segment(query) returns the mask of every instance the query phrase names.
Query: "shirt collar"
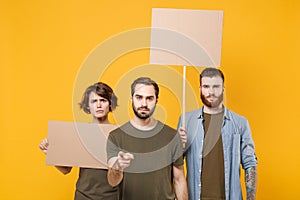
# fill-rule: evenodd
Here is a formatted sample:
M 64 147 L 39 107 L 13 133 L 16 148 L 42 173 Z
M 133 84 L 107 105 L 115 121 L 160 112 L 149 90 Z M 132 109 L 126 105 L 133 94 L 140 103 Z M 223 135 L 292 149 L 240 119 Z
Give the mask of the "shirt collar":
M 224 110 L 224 119 L 226 120 L 230 120 L 230 118 L 228 110 L 224 105 L 222 105 Z M 203 119 L 203 111 L 204 107 L 203 106 L 199 109 L 198 118 L 199 119 Z

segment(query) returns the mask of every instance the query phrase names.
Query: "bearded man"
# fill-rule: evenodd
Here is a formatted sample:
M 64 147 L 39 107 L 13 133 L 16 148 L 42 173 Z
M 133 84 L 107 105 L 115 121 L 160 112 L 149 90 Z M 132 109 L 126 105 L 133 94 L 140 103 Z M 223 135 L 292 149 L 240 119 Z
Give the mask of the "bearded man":
M 131 99 L 134 116 L 131 120 L 120 127 L 111 132 L 108 139 L 107 148 L 107 154 L 109 170 L 108 173 L 108 181 L 111 186 L 118 186 L 120 190 L 120 200 L 156 200 L 160 199 L 167 200 L 182 200 L 187 200 L 187 186 L 184 174 L 182 151 L 182 144 L 179 135 L 176 130 L 157 120 L 153 116 L 158 99 L 159 93 L 159 88 L 156 82 L 147 77 L 140 77 L 133 82 L 131 86 Z
M 247 119 L 235 113 L 228 109 L 223 105 L 224 81 L 224 75 L 221 70 L 214 68 L 205 68 L 200 75 L 200 93 L 203 107 L 191 112 L 186 112 L 186 127 L 182 127 L 182 119 L 179 120 L 178 127 L 183 143 L 187 142 L 184 149 L 184 154 L 186 158 L 189 200 L 242 200 L 242 193 L 240 181 L 240 165 L 244 169 L 247 200 L 254 200 L 256 193 L 257 169 L 256 171 L 257 159 L 255 154 L 254 145 L 249 124 Z

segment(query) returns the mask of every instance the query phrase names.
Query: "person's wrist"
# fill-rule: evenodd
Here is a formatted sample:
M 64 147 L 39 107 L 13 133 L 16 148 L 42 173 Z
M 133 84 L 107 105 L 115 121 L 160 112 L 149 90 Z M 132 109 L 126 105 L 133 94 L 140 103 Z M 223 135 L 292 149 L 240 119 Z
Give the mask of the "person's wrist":
M 113 168 L 114 170 L 119 172 L 123 172 L 123 168 L 119 165 L 118 160 L 114 163 Z

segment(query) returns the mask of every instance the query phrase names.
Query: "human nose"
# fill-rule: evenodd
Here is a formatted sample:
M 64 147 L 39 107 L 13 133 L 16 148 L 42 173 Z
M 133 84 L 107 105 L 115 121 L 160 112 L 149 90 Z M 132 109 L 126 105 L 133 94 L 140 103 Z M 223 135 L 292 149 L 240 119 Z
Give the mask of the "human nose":
M 213 94 L 214 92 L 214 88 L 213 87 L 209 87 L 208 92 L 210 93 L 208 94 Z
M 97 103 L 97 107 L 101 107 L 102 106 L 101 101 L 98 100 Z
M 145 98 L 143 98 L 141 104 L 142 102 L 142 106 L 147 106 L 147 99 Z

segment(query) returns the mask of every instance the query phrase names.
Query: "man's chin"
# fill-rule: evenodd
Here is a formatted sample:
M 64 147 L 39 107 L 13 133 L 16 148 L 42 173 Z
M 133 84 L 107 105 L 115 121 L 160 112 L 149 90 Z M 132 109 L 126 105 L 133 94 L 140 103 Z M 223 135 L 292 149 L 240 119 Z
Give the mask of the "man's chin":
M 150 115 L 147 111 L 147 113 L 143 112 L 139 112 L 137 116 L 138 118 L 143 119 L 147 119 L 151 116 Z
M 144 120 L 148 119 L 149 117 L 149 115 L 137 115 L 138 118 Z

